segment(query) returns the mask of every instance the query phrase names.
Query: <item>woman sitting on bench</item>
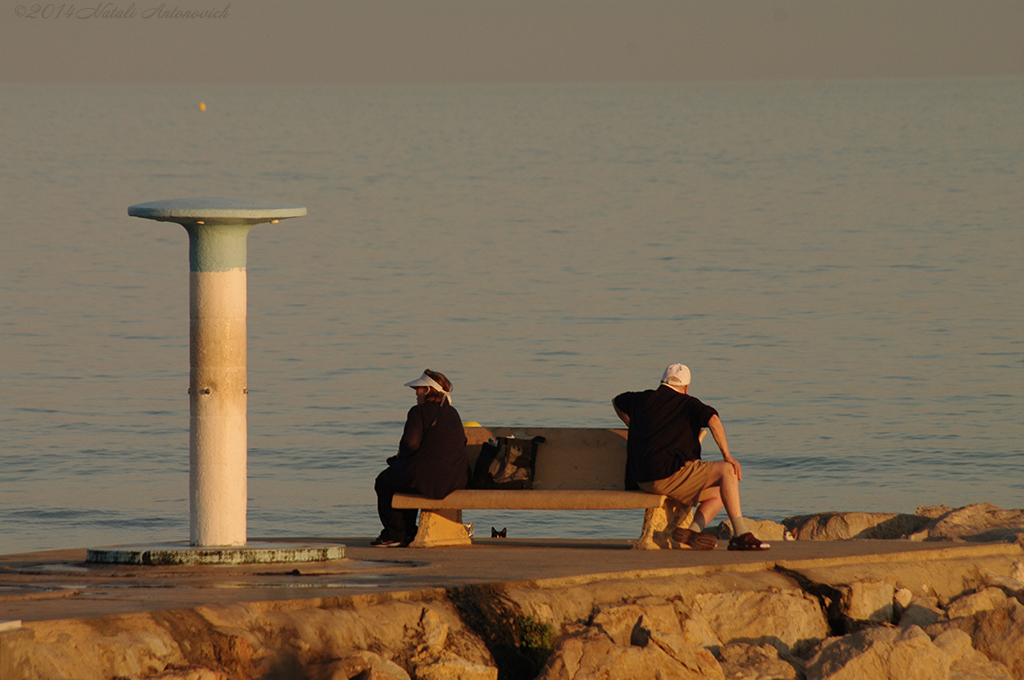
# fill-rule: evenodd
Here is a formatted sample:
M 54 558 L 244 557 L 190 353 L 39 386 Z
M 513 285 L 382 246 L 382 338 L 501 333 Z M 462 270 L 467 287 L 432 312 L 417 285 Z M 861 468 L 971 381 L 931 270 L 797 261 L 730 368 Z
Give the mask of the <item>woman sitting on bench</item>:
M 416 405 L 409 411 L 397 455 L 387 459 L 388 467 L 377 476 L 375 486 L 378 502 L 378 513 L 384 528 L 371 544 L 378 547 L 408 546 L 415 536 L 417 509 L 399 510 L 392 507 L 394 493 L 419 493 L 429 498 L 440 499 L 457 489 L 467 488 L 470 472 L 466 451 L 466 436 L 460 416 L 451 404 L 452 385 L 444 375 L 427 369 L 419 378 L 404 385 L 416 391 Z

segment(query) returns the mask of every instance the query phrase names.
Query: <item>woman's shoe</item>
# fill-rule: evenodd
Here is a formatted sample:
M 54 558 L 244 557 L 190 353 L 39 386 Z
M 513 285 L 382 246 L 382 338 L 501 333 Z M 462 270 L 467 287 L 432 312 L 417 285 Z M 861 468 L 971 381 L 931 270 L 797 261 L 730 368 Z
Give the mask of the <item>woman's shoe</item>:
M 370 545 L 376 547 L 398 547 L 402 545 L 402 542 L 388 538 L 383 531 L 377 538 L 371 541 Z

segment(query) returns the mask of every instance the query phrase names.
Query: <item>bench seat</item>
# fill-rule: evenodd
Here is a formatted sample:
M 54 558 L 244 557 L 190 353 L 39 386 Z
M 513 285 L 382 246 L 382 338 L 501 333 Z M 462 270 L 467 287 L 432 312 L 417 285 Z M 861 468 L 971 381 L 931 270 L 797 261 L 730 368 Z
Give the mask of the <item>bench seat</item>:
M 668 497 L 639 491 L 599 490 L 511 490 L 465 489 L 454 491 L 443 499 L 431 499 L 411 494 L 397 494 L 393 503 L 394 508 L 431 510 L 436 509 L 487 509 L 592 510 L 652 508 L 662 507 Z
M 692 509 L 665 496 L 623 489 L 626 452 L 626 430 L 597 428 L 499 428 L 467 427 L 467 456 L 474 465 L 482 444 L 492 437 L 513 436 L 522 440 L 540 436 L 546 439 L 538 448 L 533 490 L 473 489 L 456 490 L 443 499 L 431 499 L 415 494 L 395 494 L 392 505 L 397 509 L 420 509 L 421 513 L 417 535 L 410 547 L 436 547 L 472 544 L 462 521 L 461 510 L 468 509 L 511 510 L 597 510 L 646 509 L 641 535 L 633 547 L 640 549 L 680 547 L 670 536 L 674 527 L 688 520 Z

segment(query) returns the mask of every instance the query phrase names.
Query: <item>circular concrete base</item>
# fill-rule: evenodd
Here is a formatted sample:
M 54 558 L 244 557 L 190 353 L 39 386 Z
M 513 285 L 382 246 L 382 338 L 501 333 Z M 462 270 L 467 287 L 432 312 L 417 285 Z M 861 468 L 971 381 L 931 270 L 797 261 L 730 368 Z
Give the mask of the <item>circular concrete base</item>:
M 253 541 L 243 546 L 193 546 L 175 543 L 146 546 L 122 546 L 88 549 L 86 562 L 102 564 L 173 565 L 223 565 L 301 563 L 329 561 L 345 558 L 345 545 L 310 545 Z

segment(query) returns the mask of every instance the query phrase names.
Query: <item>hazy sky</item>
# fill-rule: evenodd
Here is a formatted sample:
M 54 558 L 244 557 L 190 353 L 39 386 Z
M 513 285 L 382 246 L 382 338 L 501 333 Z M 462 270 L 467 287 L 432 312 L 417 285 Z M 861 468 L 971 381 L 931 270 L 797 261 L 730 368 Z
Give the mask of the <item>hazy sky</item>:
M 0 26 L 0 81 L 129 82 L 411 82 L 654 80 L 867 77 L 915 77 L 1024 74 L 1024 0 L 339 0 L 335 2 L 268 0 L 150 0 L 41 4 L 5 1 Z M 179 12 L 224 12 L 227 16 L 202 18 L 167 16 Z

